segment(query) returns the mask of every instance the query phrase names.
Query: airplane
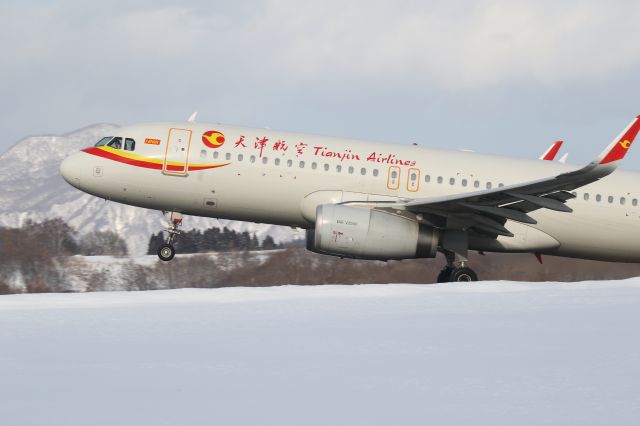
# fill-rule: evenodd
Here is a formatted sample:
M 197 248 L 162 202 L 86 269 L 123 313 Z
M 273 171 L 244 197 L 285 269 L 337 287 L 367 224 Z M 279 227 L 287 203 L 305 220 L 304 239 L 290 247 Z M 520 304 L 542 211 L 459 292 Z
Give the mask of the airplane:
M 563 144 L 563 141 L 559 140 L 558 140 L 551 145 L 539 158 L 541 160 L 549 161 L 553 161 L 558 153 L 560 149 Z
M 81 191 L 112 201 L 165 212 L 168 220 L 166 243 L 157 249 L 160 260 L 169 261 L 176 255 L 173 243 L 185 214 L 305 228 L 307 250 L 345 258 L 392 260 L 435 257 L 442 252 L 447 261 L 436 282 L 459 282 L 479 280 L 468 260 L 468 251 L 536 254 L 618 262 L 640 262 L 639 174 L 614 170 L 626 155 L 640 129 L 639 115 L 589 165 L 578 167 L 551 161 L 529 160 L 466 152 L 431 149 L 416 145 L 388 144 L 217 124 L 196 123 L 193 118 L 186 122 L 148 123 L 119 128 L 87 148 L 64 159 L 59 170 L 66 181 Z

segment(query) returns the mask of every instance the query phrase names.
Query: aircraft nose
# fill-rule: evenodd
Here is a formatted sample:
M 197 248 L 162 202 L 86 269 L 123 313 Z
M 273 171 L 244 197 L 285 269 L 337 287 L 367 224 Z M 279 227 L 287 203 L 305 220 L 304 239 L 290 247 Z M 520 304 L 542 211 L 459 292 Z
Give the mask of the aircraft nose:
M 77 188 L 80 182 L 79 175 L 79 167 L 78 160 L 79 154 L 76 153 L 69 156 L 63 160 L 60 166 L 60 173 L 66 182 Z

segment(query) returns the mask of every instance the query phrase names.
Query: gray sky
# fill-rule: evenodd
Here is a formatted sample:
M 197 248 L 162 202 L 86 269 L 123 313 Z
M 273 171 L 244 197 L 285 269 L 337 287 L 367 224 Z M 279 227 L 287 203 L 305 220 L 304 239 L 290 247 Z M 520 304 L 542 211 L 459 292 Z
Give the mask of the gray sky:
M 419 143 L 435 147 L 463 148 L 524 157 L 537 157 L 554 139 L 565 138 L 571 161 L 584 162 L 593 158 L 640 110 L 640 3 L 636 1 L 405 1 L 393 0 L 343 1 L 106 1 L 23 1 L 0 2 L 0 94 L 0 152 L 26 135 L 67 132 L 97 122 L 111 122 L 124 125 L 144 121 L 185 119 L 196 109 L 200 120 L 369 139 Z M 626 168 L 640 169 L 640 146 L 626 163 Z

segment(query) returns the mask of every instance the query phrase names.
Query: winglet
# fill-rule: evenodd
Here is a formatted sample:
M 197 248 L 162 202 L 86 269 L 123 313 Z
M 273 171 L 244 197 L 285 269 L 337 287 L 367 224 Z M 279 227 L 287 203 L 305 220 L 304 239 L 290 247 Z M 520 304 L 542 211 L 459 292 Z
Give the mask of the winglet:
M 553 161 L 555 157 L 559 151 L 563 143 L 564 142 L 560 140 L 555 142 L 547 149 L 547 151 L 538 159 L 548 161 Z
M 640 129 L 640 115 L 627 127 L 620 134 L 601 154 L 599 158 L 599 164 L 607 164 L 621 160 L 622 160 L 633 143 Z
M 196 111 L 191 114 L 187 121 L 193 123 L 195 122 L 198 112 Z

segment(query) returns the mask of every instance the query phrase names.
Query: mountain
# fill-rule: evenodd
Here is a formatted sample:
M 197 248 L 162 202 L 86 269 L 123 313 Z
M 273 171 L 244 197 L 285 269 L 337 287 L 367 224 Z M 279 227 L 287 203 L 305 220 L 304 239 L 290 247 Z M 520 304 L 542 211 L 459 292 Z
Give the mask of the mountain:
M 131 254 L 142 254 L 146 252 L 150 235 L 164 229 L 165 221 L 161 212 L 134 207 L 106 201 L 86 194 L 68 185 L 59 174 L 59 165 L 64 158 L 71 153 L 92 145 L 101 137 L 110 133 L 119 126 L 103 123 L 89 126 L 68 134 L 58 135 L 32 136 L 21 140 L 0 156 L 0 162 L 3 166 L 0 170 L 0 227 L 19 227 L 28 219 L 39 221 L 60 217 L 83 234 L 93 231 L 115 231 L 126 240 Z M 186 216 L 183 229 L 203 229 L 215 226 L 226 226 L 237 231 L 254 233 L 261 239 L 270 234 L 278 243 L 303 237 L 302 231 L 280 226 Z

